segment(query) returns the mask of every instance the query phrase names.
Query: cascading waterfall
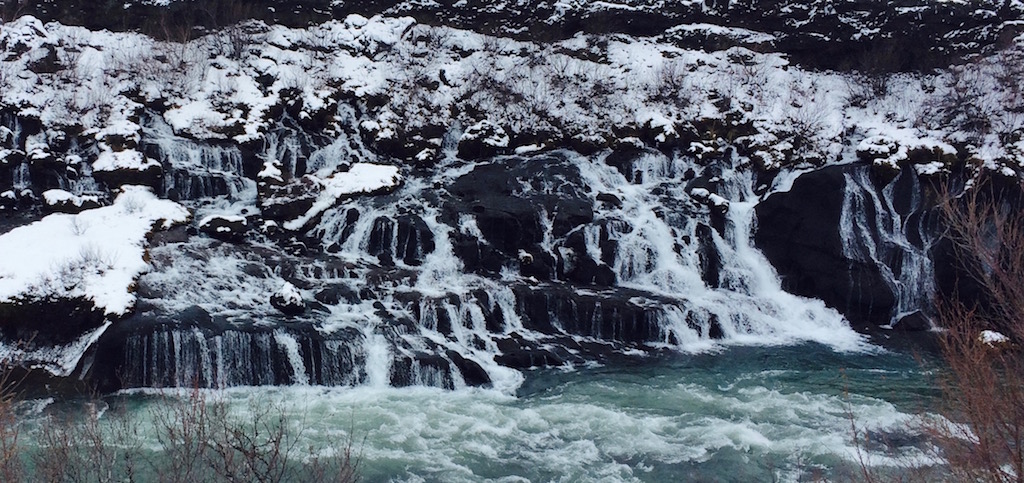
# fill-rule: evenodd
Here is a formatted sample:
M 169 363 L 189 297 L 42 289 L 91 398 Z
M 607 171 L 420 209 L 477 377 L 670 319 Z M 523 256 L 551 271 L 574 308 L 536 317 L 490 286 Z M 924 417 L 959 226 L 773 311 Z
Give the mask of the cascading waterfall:
M 364 337 L 364 349 L 366 356 L 367 384 L 372 387 L 387 387 L 391 381 L 391 374 L 392 358 L 389 345 L 383 336 L 372 332 L 372 328 L 368 327 Z
M 316 384 L 338 386 L 361 384 L 368 379 L 362 368 L 369 367 L 361 350 L 352 350 L 353 340 L 329 339 L 302 337 L 281 328 L 272 332 L 251 332 L 240 330 L 229 330 L 215 335 L 196 328 L 163 327 L 146 334 L 133 335 L 125 341 L 123 383 L 129 387 L 220 387 L 266 385 Z
M 872 263 L 877 267 L 891 291 L 896 295 L 896 304 L 890 318 L 893 325 L 904 316 L 927 307 L 936 294 L 934 266 L 930 253 L 935 242 L 934 231 L 927 226 L 929 218 L 923 206 L 919 181 L 915 174 L 902 171 L 879 192 L 869 177 L 869 171 L 866 167 L 845 173 L 845 189 L 839 229 L 845 254 L 849 259 Z M 902 183 L 910 183 L 909 187 L 899 190 L 907 194 L 900 208 L 896 206 L 898 186 Z
M 482 383 L 512 391 L 523 377 L 505 365 L 524 366 L 586 362 L 585 346 L 629 354 L 644 346 L 697 352 L 721 344 L 777 344 L 811 340 L 845 351 L 864 348 L 863 339 L 849 328 L 840 314 L 818 302 L 783 292 L 777 275 L 751 241 L 756 203 L 752 173 L 726 165 L 716 165 L 716 174 L 689 158 L 650 153 L 638 157 L 631 173 L 624 174 L 599 158 L 557 152 L 556 158 L 567 171 L 555 179 L 520 180 L 519 196 L 559 197 L 566 188 L 592 200 L 600 193 L 612 193 L 621 201 L 617 206 L 593 202 L 593 220 L 556 235 L 559 210 L 538 209 L 539 249 L 568 269 L 589 259 L 609 264 L 617 283 L 606 287 L 567 283 L 551 268 L 552 281 L 537 281 L 517 273 L 522 254 L 514 254 L 498 274 L 468 272 L 456 249 L 455 237 L 470 237 L 489 247 L 473 214 L 445 215 L 446 198 L 424 197 L 425 186 L 443 184 L 473 171 L 473 166 L 438 171 L 434 179 L 413 179 L 387 198 L 352 198 L 327 211 L 312 232 L 336 260 L 349 264 L 345 270 L 327 269 L 323 262 L 299 263 L 294 272 L 312 283 L 344 287 L 361 300 L 342 303 L 290 330 L 229 330 L 212 336 L 198 330 L 173 329 L 130 338 L 125 364 L 140 366 L 128 379 L 130 385 L 203 385 L 311 384 L 388 386 L 426 385 L 450 388 Z M 729 200 L 729 211 L 716 215 L 689 194 L 693 179 L 707 179 L 718 196 Z M 210 277 L 235 277 L 251 263 L 211 258 Z M 541 170 L 550 158 L 504 158 L 495 161 Z M 216 308 L 217 281 L 204 281 L 196 290 L 215 289 L 205 307 Z M 160 278 L 160 286 L 178 290 L 178 283 Z M 254 278 L 250 286 L 258 290 L 269 282 Z M 582 245 L 571 245 L 569 239 L 582 239 Z
M 635 165 L 634 184 L 627 184 L 620 173 L 607 165 L 580 159 L 588 182 L 594 190 L 620 194 L 623 207 L 603 214 L 615 222 L 612 235 L 618 242 L 615 267 L 621 285 L 677 299 L 678 305 L 657 315 L 659 323 L 672 332 L 676 341 L 688 341 L 681 349 L 702 348 L 709 342 L 709 327 L 720 326 L 723 338 L 734 343 L 767 343 L 800 340 L 812 340 L 841 349 L 855 349 L 863 345 L 840 315 L 817 301 L 794 296 L 782 290 L 777 274 L 752 243 L 753 208 L 756 203 L 751 172 L 727 166 L 713 178 L 719 186 L 718 194 L 730 201 L 723 234 L 710 229 L 710 240 L 721 261 L 720 287 L 712 287 L 702 279 L 699 252 L 693 241 L 699 239 L 698 224 L 682 210 L 673 213 L 665 207 L 675 200 L 688 198 L 683 177 L 688 170 L 702 176 L 705 168 L 684 157 L 671 158 L 658 154 L 647 154 Z M 663 196 L 651 195 L 662 190 Z
M 165 165 L 164 193 L 186 201 L 214 198 L 223 196 L 233 200 L 254 198 L 255 190 L 255 183 L 244 176 L 243 158 L 239 148 L 235 146 L 196 142 L 176 135 L 171 128 L 160 116 L 146 115 L 145 142 L 147 155 Z
M 13 178 L 13 187 L 17 190 L 21 190 L 28 189 L 31 185 L 31 176 L 28 162 L 22 162 L 14 169 Z
M 142 279 L 175 300 L 162 305 L 182 308 L 198 303 L 211 312 L 222 310 L 229 324 L 244 324 L 236 330 L 205 331 L 173 328 L 129 338 L 125 363 L 131 369 L 128 385 L 211 385 L 309 384 L 389 386 L 426 385 L 450 388 L 483 384 L 511 391 L 522 382 L 521 367 L 585 363 L 589 352 L 631 354 L 655 348 L 698 352 L 722 344 L 780 344 L 811 340 L 843 351 L 864 348 L 864 339 L 849 328 L 842 316 L 819 301 L 794 296 L 782 290 L 778 276 L 752 243 L 755 196 L 753 174 L 725 158 L 709 165 L 688 157 L 646 152 L 632 158 L 625 169 L 598 157 L 559 152 L 530 158 L 510 157 L 469 164 L 451 158 L 430 172 L 412 172 L 398 190 L 390 195 L 349 198 L 324 213 L 310 233 L 328 253 L 268 273 L 300 277 L 309 297 L 319 287 L 342 287 L 348 299 L 299 318 L 301 324 L 269 330 L 247 328 L 244 306 L 255 302 L 242 286 L 260 292 L 275 284 L 252 270 L 252 261 L 243 248 L 233 256 L 208 258 Z M 459 196 L 444 189 L 491 163 L 522 173 L 508 176 L 508 196 L 536 203 L 536 245 L 516 249 L 493 244 L 494 224 L 482 225 L 475 207 L 452 208 Z M 252 182 L 243 178 L 239 151 L 197 144 L 175 137 L 163 123 L 153 122 L 147 140 L 175 167 L 234 179 L 228 202 L 252 196 Z M 267 142 L 266 156 L 291 156 L 282 162 L 295 168 L 301 155 L 310 156 L 306 170 L 328 170 L 342 161 L 324 159 L 327 153 L 351 152 L 344 137 L 320 148 L 285 128 Z M 466 239 L 483 256 L 505 256 L 499 267 L 466 268 Z M 574 282 L 565 277 L 581 266 L 607 270 L 610 278 Z M 693 188 L 705 188 L 728 203 L 727 211 L 690 195 Z M 535 255 L 553 261 L 534 277 L 520 273 Z M 580 205 L 590 205 L 592 214 L 571 218 Z M 221 196 L 220 191 L 198 191 L 187 196 Z M 201 268 L 207 273 L 197 280 L 191 274 Z M 618 203 L 604 203 L 610 193 Z M 223 296 L 232 302 L 221 309 Z M 196 290 L 203 295 L 181 297 Z
M 294 384 L 308 384 L 309 380 L 300 347 L 294 336 L 282 330 L 278 330 L 274 332 L 274 337 L 277 344 L 284 352 L 289 366 L 291 367 L 292 380 Z

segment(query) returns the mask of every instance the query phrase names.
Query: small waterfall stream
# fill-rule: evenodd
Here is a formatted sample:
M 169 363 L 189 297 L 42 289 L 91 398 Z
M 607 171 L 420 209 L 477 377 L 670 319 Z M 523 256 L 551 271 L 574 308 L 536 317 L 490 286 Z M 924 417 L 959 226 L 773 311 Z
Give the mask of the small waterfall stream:
M 845 176 L 846 186 L 839 229 L 845 254 L 850 259 L 873 264 L 883 276 L 884 281 L 896 296 L 896 303 L 891 318 L 892 325 L 908 314 L 927 309 L 936 294 L 934 264 L 931 253 L 935 240 L 935 230 L 928 226 L 930 219 L 923 204 L 919 178 L 912 172 L 902 171 L 879 191 L 871 180 L 868 167 L 847 172 Z

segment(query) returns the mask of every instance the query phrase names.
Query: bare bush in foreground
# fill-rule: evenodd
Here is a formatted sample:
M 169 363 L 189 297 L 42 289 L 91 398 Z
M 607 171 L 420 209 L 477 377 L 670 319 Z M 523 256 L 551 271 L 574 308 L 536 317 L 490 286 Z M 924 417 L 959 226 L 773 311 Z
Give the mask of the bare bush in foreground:
M 949 421 L 936 423 L 932 429 L 952 473 L 957 479 L 998 482 L 1024 481 L 1024 355 L 1020 350 L 1024 337 L 1024 213 L 1019 209 L 1024 193 L 1019 180 L 994 179 L 988 174 L 981 174 L 958 197 L 946 196 L 947 202 L 940 206 L 948 228 L 948 235 L 956 247 L 957 255 L 972 280 L 980 289 L 982 300 L 954 300 L 940 305 L 939 320 L 945 330 L 942 340 L 942 351 L 948 369 L 941 379 L 944 398 L 943 414 Z

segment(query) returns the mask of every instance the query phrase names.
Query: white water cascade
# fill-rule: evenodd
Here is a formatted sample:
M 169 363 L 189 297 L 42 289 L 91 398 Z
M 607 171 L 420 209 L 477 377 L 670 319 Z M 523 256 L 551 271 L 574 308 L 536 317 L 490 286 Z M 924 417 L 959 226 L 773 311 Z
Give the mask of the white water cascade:
M 813 341 L 843 352 L 866 349 L 865 338 L 852 330 L 842 316 L 819 301 L 785 293 L 775 271 L 753 243 L 755 195 L 753 173 L 724 159 L 708 164 L 686 156 L 668 156 L 654 151 L 637 154 L 623 169 L 601 155 L 587 156 L 566 152 L 467 163 L 451 158 L 433 170 L 408 173 L 403 186 L 390 195 L 346 198 L 322 215 L 303 243 L 326 252 L 284 254 L 269 248 L 210 244 L 199 239 L 187 243 L 196 249 L 156 249 L 155 258 L 168 261 L 141 280 L 154 306 L 173 311 L 198 306 L 218 324 L 234 328 L 211 332 L 173 327 L 130 338 L 123 364 L 140 367 L 132 385 L 225 385 L 304 384 L 388 386 L 422 385 L 449 388 L 484 385 L 511 392 L 524 381 L 519 369 L 537 366 L 569 366 L 666 350 L 698 352 L 731 345 L 775 345 Z M 320 304 L 295 319 L 283 320 L 257 295 L 279 287 L 281 277 L 302 288 L 303 299 Z M 232 164 L 235 154 L 224 152 L 224 163 Z
M 845 176 L 846 186 L 839 229 L 844 249 L 844 255 L 851 259 L 871 263 L 878 269 L 889 288 L 896 296 L 896 304 L 890 319 L 893 324 L 905 316 L 928 306 L 936 293 L 934 263 L 930 254 L 935 241 L 927 224 L 929 219 L 924 212 L 918 176 L 903 170 L 879 192 L 869 178 L 869 170 L 865 168 L 847 172 Z M 900 207 L 896 206 L 896 190 L 900 183 L 909 183 L 911 188 L 902 190 L 908 195 Z

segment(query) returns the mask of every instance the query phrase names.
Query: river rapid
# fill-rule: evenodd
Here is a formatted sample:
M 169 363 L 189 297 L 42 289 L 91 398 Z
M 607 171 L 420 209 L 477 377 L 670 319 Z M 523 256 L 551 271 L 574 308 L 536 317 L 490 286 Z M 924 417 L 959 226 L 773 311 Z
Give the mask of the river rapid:
M 453 391 L 424 387 L 397 388 L 367 385 L 352 387 L 289 386 L 209 390 L 207 399 L 226 402 L 232 417 L 249 421 L 253 411 L 281 411 L 298 443 L 294 448 L 315 448 L 322 457 L 337 454 L 351 443 L 363 481 L 801 481 L 822 478 L 859 478 L 862 462 L 881 472 L 933 465 L 934 455 L 920 429 L 921 418 L 940 397 L 933 380 L 934 360 L 904 350 L 875 347 L 859 352 L 838 352 L 821 345 L 809 343 L 782 347 L 736 347 L 699 354 L 676 354 L 608 365 L 526 371 L 524 382 L 513 395 L 490 389 L 467 388 Z M 139 427 L 138 445 L 160 459 L 154 419 L 169 403 L 187 397 L 187 391 L 130 390 L 102 398 L 101 425 L 125 416 Z M 57 415 L 82 419 L 93 402 L 71 401 L 37 401 L 28 419 Z M 35 444 L 31 429 L 26 438 L 29 447 Z

